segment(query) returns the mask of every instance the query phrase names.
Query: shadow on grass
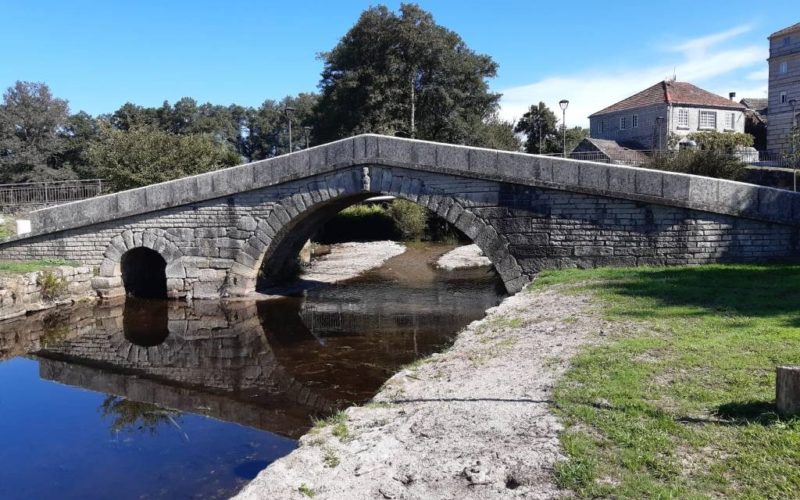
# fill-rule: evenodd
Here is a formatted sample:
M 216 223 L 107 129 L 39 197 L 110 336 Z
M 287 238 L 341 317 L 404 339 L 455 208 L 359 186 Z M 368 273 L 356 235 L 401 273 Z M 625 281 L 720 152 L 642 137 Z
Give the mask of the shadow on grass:
M 654 315 L 662 317 L 678 316 L 682 317 L 702 315 L 711 312 L 716 314 L 750 316 L 758 318 L 780 316 L 786 317 L 782 322 L 787 326 L 800 327 L 800 264 L 728 264 L 696 267 L 610 269 L 599 277 L 609 279 L 597 285 L 598 289 L 607 290 L 622 296 L 652 298 L 662 306 L 695 307 L 704 310 L 693 313 L 685 310 L 652 309 L 626 312 L 629 316 L 645 315 L 650 317 Z
M 792 419 L 792 417 L 786 418 L 778 414 L 776 406 L 773 402 L 761 401 L 745 401 L 741 402 L 733 402 L 720 405 L 715 412 L 718 417 L 728 420 L 740 425 L 756 424 L 767 425 L 771 425 L 778 422 Z

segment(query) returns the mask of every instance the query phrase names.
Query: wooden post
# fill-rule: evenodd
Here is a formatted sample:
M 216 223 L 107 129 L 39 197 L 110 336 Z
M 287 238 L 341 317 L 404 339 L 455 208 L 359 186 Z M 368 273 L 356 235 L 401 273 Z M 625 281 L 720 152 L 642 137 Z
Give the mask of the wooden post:
M 791 415 L 800 414 L 800 366 L 778 366 L 776 369 L 776 401 L 778 412 L 783 415 Z

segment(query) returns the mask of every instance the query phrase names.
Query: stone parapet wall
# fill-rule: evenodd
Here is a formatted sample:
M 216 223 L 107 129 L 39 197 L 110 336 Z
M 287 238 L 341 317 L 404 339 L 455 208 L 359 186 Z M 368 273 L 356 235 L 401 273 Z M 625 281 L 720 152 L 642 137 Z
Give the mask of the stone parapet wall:
M 87 301 L 95 299 L 97 295 L 92 287 L 93 269 L 88 266 L 60 266 L 45 270 L 21 274 L 13 274 L 0 276 L 0 321 L 51 308 L 60 305 L 70 304 L 80 301 Z M 42 279 L 49 275 L 55 286 L 49 289 Z

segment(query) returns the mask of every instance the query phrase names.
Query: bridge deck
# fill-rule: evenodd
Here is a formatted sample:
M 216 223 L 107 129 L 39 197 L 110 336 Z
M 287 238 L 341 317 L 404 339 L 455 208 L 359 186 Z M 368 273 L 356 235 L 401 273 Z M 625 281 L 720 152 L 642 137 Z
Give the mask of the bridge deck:
M 286 155 L 203 174 L 39 210 L 31 213 L 33 231 L 9 241 L 96 224 L 173 207 L 215 199 L 357 165 L 382 165 L 589 194 L 698 210 L 796 226 L 800 224 L 800 194 L 766 187 L 725 180 L 632 167 L 509 152 L 375 135 L 361 135 Z

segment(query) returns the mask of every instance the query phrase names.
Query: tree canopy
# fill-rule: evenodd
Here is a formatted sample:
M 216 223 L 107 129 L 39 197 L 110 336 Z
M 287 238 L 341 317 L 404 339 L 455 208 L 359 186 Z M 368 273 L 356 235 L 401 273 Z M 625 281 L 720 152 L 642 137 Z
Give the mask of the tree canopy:
M 436 23 L 430 13 L 413 4 L 401 4 L 398 15 L 384 6 L 369 8 L 331 51 L 321 54 L 325 66 L 319 86 L 321 93 L 315 116 L 315 139 L 321 143 L 361 133 L 375 133 L 404 136 L 453 143 L 484 145 L 487 136 L 484 128 L 497 109 L 500 95 L 489 91 L 487 79 L 496 76 L 497 64 L 487 55 L 478 54 L 469 48 L 458 34 Z
M 24 181 L 43 177 L 59 177 L 58 166 L 59 155 L 65 150 L 65 144 L 61 137 L 68 120 L 68 102 L 54 97 L 45 83 L 18 81 L 3 94 L 3 101 L 0 105 L 0 179 L 4 182 Z

